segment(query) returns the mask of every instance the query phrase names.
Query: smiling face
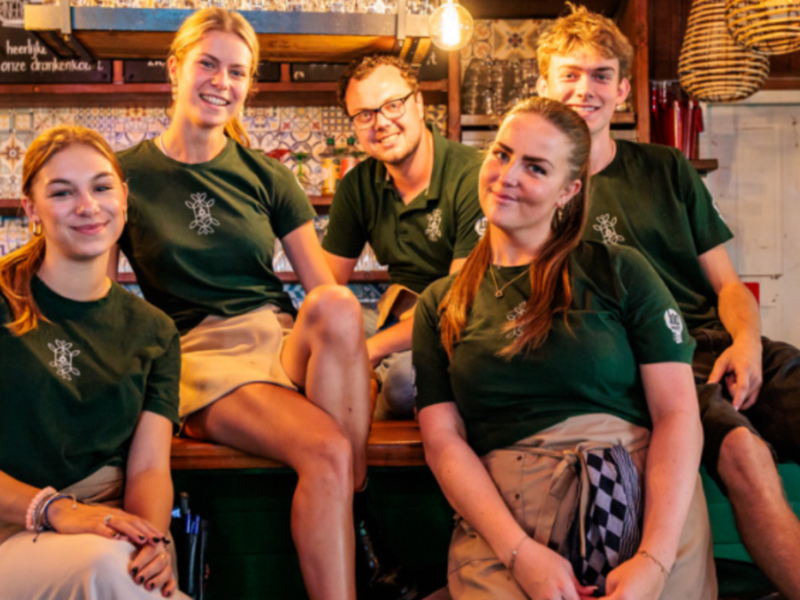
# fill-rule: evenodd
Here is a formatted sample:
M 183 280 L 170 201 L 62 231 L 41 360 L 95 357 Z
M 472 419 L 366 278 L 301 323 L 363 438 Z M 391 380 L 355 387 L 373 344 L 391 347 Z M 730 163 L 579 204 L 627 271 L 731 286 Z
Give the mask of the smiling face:
M 584 118 L 594 139 L 606 133 L 610 136 L 610 124 L 617 106 L 624 102 L 630 91 L 630 82 L 626 79 L 620 79 L 620 67 L 618 58 L 605 58 L 589 47 L 583 47 L 567 55 L 553 55 L 550 60 L 548 78 L 539 78 L 538 87 L 539 95 L 559 101 L 569 106 Z
M 481 207 L 490 225 L 510 236 L 519 238 L 529 232 L 549 232 L 556 208 L 564 206 L 581 188 L 580 180 L 571 180 L 569 159 L 572 151 L 571 143 L 564 133 L 542 116 L 532 113 L 517 113 L 505 121 L 481 167 L 479 183 L 479 194 Z
M 75 143 L 55 154 L 43 165 L 34 178 L 29 198 L 23 198 L 23 205 L 30 219 L 36 223 L 41 223 L 46 242 L 47 253 L 75 261 L 91 260 L 105 255 L 120 237 L 124 224 L 123 212 L 127 206 L 127 187 L 119 178 L 109 160 L 98 151 L 84 144 Z
M 236 34 L 219 31 L 209 31 L 189 50 L 180 63 L 174 56 L 169 59 L 168 66 L 171 80 L 177 85 L 177 96 L 175 100 L 176 119 L 179 114 L 198 127 L 205 128 L 223 127 L 239 113 L 246 98 L 251 79 L 250 72 L 253 57 L 245 42 Z
M 399 165 L 413 155 L 420 143 L 425 126 L 424 121 L 424 108 L 421 94 L 417 93 L 405 102 L 405 113 L 399 118 L 390 120 L 380 113 L 376 114 L 376 121 L 372 128 L 356 131 L 361 146 L 368 155 L 386 164 Z M 361 80 L 351 79 L 345 95 L 347 113 L 352 116 L 364 110 L 375 110 L 390 101 L 406 97 L 412 90 L 397 68 L 387 65 L 381 65 Z

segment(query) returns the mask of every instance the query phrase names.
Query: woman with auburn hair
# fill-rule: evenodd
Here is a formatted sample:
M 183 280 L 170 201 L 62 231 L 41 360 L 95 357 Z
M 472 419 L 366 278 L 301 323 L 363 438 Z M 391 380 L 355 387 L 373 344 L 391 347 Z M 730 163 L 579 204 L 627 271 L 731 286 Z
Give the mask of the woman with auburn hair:
M 298 472 L 298 482 L 292 506 L 291 528 L 307 590 L 311 598 L 355 598 L 355 534 L 353 518 L 354 492 L 366 486 L 366 449 L 370 420 L 368 360 L 359 302 L 345 286 L 337 286 L 325 262 L 313 224 L 314 210 L 291 171 L 279 162 L 251 149 L 239 117 L 255 79 L 259 50 L 254 30 L 240 14 L 208 7 L 189 16 L 175 36 L 167 62 L 174 95 L 171 126 L 156 139 L 145 141 L 119 155 L 130 187 L 130 219 L 120 242 L 146 298 L 173 318 L 182 336 L 181 415 L 186 436 L 213 441 L 283 462 Z M 274 242 L 279 237 L 307 294 L 298 314 L 272 267 Z M 372 587 L 383 584 L 373 578 Z
M 23 164 L 23 206 L 34 229 L 31 242 L 0 260 L 0 349 L 5 375 L 0 380 L 0 548 L 0 594 L 3 598 L 87 600 L 138 599 L 175 596 L 177 588 L 167 539 L 173 496 L 169 454 L 173 426 L 178 424 L 179 340 L 177 329 L 164 313 L 107 279 L 108 256 L 124 227 L 127 191 L 119 164 L 109 146 L 97 133 L 80 127 L 57 127 L 42 134 L 28 147 Z
M 503 122 L 479 174 L 479 199 L 490 226 L 460 272 L 435 283 L 420 297 L 412 340 L 419 418 L 427 461 L 460 518 L 451 542 L 448 572 L 450 594 L 455 599 L 519 598 L 576 600 L 596 594 L 615 599 L 707 599 L 716 597 L 708 518 L 698 474 L 702 437 L 690 363 L 694 344 L 683 326 L 677 306 L 656 273 L 634 249 L 580 241 L 586 213 L 590 135 L 583 118 L 560 103 L 536 97 L 515 107 Z

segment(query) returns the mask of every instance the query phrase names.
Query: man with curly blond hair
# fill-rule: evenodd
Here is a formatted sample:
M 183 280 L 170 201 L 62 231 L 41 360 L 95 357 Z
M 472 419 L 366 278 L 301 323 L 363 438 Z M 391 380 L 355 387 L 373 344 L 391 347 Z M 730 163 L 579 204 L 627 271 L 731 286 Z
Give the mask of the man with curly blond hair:
M 697 172 L 677 149 L 612 139 L 610 126 L 616 108 L 624 102 L 631 88 L 629 80 L 633 52 L 630 44 L 611 20 L 573 5 L 569 14 L 557 20 L 539 42 L 540 94 L 566 103 L 585 119 L 592 135 L 590 208 L 584 238 L 611 244 L 627 244 L 640 250 L 664 280 L 680 306 L 687 326 L 697 345 L 693 363 L 705 439 L 703 465 L 730 499 L 742 540 L 756 563 L 787 598 L 800 598 L 800 572 L 795 568 L 800 552 L 800 523 L 787 503 L 773 457 L 800 462 L 800 351 L 791 346 L 761 337 L 759 310 L 754 298 L 739 279 L 723 244 L 733 237 Z M 669 565 L 674 557 L 667 548 L 647 547 L 647 551 Z

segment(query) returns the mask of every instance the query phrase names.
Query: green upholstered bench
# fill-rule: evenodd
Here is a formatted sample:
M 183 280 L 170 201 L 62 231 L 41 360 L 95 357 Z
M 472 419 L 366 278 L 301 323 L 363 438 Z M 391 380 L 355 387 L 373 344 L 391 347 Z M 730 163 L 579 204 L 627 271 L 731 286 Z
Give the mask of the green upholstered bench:
M 736 527 L 730 503 L 717 486 L 707 475 L 701 468 L 714 541 L 714 555 L 717 561 L 721 597 L 732 596 L 745 597 L 772 591 L 773 587 L 753 563 L 741 540 Z M 788 464 L 779 464 L 779 473 L 782 477 L 787 497 L 795 513 L 800 515 L 800 465 Z

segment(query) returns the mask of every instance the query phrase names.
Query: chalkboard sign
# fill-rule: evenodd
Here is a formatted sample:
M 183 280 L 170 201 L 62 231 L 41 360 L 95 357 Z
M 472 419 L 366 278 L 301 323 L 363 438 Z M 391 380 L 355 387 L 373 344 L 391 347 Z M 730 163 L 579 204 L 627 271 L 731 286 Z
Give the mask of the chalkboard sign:
M 0 0 L 0 82 L 5 83 L 103 83 L 112 81 L 112 72 L 111 61 L 88 62 L 78 59 L 67 59 L 59 58 L 34 34 L 23 30 L 22 13 L 23 2 L 19 0 Z
M 162 60 L 125 60 L 123 67 L 124 81 L 127 83 L 164 83 L 168 81 L 166 70 L 166 61 Z M 280 80 L 280 67 L 279 63 L 264 62 L 259 63 L 258 80 L 262 82 L 276 82 Z
M 430 50 L 423 61 L 419 71 L 419 80 L 424 81 L 435 81 L 447 79 L 448 75 L 448 52 L 445 51 L 431 44 Z

